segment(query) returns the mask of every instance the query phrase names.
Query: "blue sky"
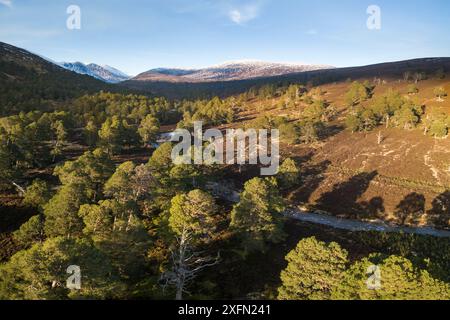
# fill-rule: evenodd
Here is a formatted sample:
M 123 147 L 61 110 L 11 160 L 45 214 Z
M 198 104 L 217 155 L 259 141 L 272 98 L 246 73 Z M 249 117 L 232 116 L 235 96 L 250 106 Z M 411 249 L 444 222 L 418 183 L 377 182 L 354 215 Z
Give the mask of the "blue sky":
M 450 0 L 316 0 L 312 1 L 296 0 L 101 0 L 0 0 L 0 41 L 19 46 L 57 61 L 79 61 L 111 65 L 132 75 L 157 67 L 199 67 L 217 64 L 225 61 L 248 59 L 282 62 L 298 62 L 333 65 L 338 67 L 359 65 L 421 57 L 450 56 Z M 81 8 L 81 30 L 67 30 L 67 7 L 73 4 Z M 369 5 L 378 5 L 381 10 L 381 30 L 369 30 L 365 24 L 369 16 L 366 11 Z

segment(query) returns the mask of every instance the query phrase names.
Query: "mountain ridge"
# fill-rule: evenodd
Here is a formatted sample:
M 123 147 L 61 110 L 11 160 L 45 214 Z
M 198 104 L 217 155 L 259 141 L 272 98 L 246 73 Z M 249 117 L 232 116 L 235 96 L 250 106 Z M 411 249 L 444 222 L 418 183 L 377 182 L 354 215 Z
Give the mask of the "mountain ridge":
M 282 83 L 299 83 L 305 85 L 314 85 L 344 81 L 365 80 L 377 80 L 397 81 L 403 79 L 405 72 L 433 74 L 440 69 L 446 71 L 450 70 L 450 57 L 426 57 L 406 60 L 378 63 L 364 66 L 360 66 L 339 68 L 315 70 L 281 75 L 230 81 L 214 81 L 198 82 L 157 80 L 151 81 L 140 81 L 132 79 L 119 84 L 128 88 L 176 99 L 191 99 L 200 97 L 205 98 L 214 96 L 225 97 L 230 95 L 242 93 L 253 87 L 257 87 L 267 85 L 278 85 Z
M 29 51 L 0 41 L 0 117 L 5 115 L 14 114 L 22 111 L 26 112 L 38 109 L 44 111 L 49 111 L 54 109 L 57 104 L 83 95 L 97 92 L 102 90 L 114 92 L 116 90 L 124 91 L 124 89 L 89 76 L 76 73 L 66 69 L 44 57 L 40 55 Z
M 88 75 L 102 81 L 113 84 L 125 81 L 130 79 L 131 77 L 127 75 L 123 72 L 113 67 L 106 65 L 99 65 L 94 63 L 86 64 L 79 62 L 61 62 L 57 64 L 68 70 L 81 74 Z
M 194 69 L 172 68 L 155 68 L 142 73 L 131 79 L 133 81 L 141 81 L 156 82 L 160 81 L 193 83 L 204 82 L 231 81 L 252 79 L 283 75 L 303 72 L 329 69 L 333 69 L 333 66 L 325 65 L 314 65 L 290 63 L 285 63 L 269 62 L 254 60 L 239 60 L 237 61 L 230 61 L 208 67 Z

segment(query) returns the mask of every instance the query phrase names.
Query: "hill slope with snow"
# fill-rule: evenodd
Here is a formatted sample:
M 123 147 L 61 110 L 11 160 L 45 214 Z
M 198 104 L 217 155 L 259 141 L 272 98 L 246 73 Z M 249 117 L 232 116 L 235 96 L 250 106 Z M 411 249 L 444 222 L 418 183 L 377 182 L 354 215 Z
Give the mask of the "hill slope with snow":
M 92 63 L 87 65 L 80 62 L 73 62 L 75 63 L 67 62 L 62 62 L 58 64 L 68 70 L 81 74 L 85 74 L 108 83 L 118 83 L 130 79 L 130 77 L 121 71 L 107 65 L 103 66 L 98 65 Z
M 274 63 L 258 61 L 235 61 L 200 69 L 169 69 L 163 68 L 153 69 L 140 74 L 131 80 L 138 81 L 154 81 L 177 82 L 204 82 L 227 81 L 242 80 L 268 77 L 326 69 L 333 69 L 334 67 L 322 65 L 290 64 L 282 63 Z

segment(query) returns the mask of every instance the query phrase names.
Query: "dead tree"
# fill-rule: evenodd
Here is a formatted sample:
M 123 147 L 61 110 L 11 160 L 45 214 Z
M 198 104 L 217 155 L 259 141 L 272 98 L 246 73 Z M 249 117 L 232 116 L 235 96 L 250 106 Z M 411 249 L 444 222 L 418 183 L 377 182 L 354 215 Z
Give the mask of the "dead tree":
M 168 286 L 175 287 L 176 293 L 176 300 L 182 300 L 184 292 L 188 294 L 187 288 L 198 275 L 202 271 L 207 268 L 216 265 L 220 262 L 220 253 L 215 257 L 204 255 L 204 252 L 200 251 L 196 251 L 195 247 L 192 244 L 193 240 L 191 234 L 185 229 L 177 239 L 176 250 L 171 250 L 172 265 L 172 269 L 162 274 L 161 281 L 164 290 Z
M 25 195 L 26 191 L 24 187 L 21 186 L 17 183 L 16 182 L 11 180 L 5 179 L 4 182 L 8 184 L 10 184 L 18 191 L 21 196 Z
M 419 72 L 415 72 L 417 73 L 414 73 L 413 78 L 415 84 L 419 84 L 417 83 L 421 81 L 425 78 L 423 73 Z
M 380 130 L 377 136 L 377 141 L 378 145 L 381 145 L 382 141 L 383 143 L 384 138 L 381 131 Z
M 411 77 L 411 72 L 408 71 L 404 73 L 403 78 L 405 82 L 409 82 L 409 81 Z

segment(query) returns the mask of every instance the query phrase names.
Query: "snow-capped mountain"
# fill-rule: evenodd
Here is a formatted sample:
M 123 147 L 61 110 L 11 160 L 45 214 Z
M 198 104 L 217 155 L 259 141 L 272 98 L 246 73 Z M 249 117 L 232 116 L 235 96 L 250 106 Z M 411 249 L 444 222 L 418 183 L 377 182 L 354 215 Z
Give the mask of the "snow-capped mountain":
M 131 77 L 123 72 L 113 67 L 106 65 L 104 65 L 100 66 L 104 69 L 117 76 L 120 77 L 128 79 L 132 78 Z
M 330 69 L 335 68 L 330 66 L 322 65 L 292 64 L 284 63 L 276 63 L 257 61 L 232 61 L 218 65 L 200 69 L 175 69 L 163 68 L 153 69 L 138 75 L 131 80 L 140 81 L 158 81 L 181 82 L 203 82 L 226 81 L 250 79 L 256 78 L 276 76 L 295 73 L 325 69 Z
M 106 65 L 102 66 L 92 63 L 87 65 L 83 63 L 79 62 L 73 62 L 75 63 L 67 62 L 62 62 L 58 64 L 64 68 L 71 71 L 81 74 L 85 74 L 106 82 L 111 83 L 118 83 L 130 79 L 130 77 L 124 73 L 112 67 Z

